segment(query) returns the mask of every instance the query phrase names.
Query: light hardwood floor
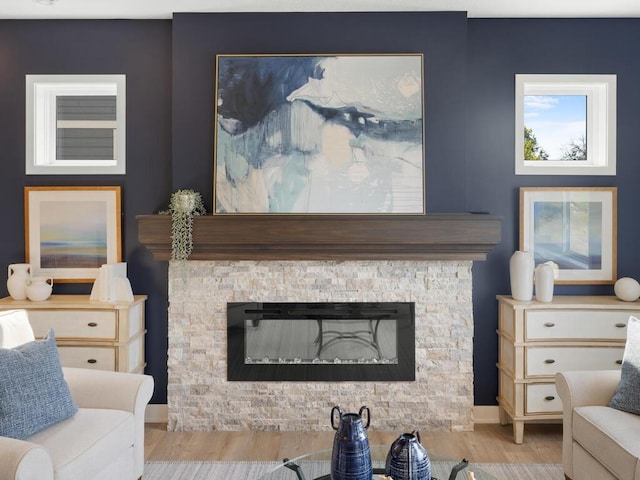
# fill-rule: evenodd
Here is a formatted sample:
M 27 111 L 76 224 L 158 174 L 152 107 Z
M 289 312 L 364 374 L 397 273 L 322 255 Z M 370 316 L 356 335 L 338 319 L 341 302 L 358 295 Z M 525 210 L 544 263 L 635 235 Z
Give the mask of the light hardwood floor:
M 147 460 L 180 461 L 196 460 L 217 461 L 280 461 L 284 458 L 292 458 L 312 451 L 332 448 L 333 432 L 264 432 L 260 431 L 244 432 L 167 432 L 165 424 L 147 424 L 145 430 L 145 456 Z M 517 445 L 513 442 L 512 427 L 493 424 L 478 424 L 473 432 L 420 432 L 423 444 L 427 450 L 432 450 L 456 458 L 466 458 L 474 463 L 561 463 L 562 429 L 561 424 L 527 424 L 523 445 Z M 380 432 L 371 427 L 368 431 L 368 437 L 371 444 L 390 445 L 402 432 Z

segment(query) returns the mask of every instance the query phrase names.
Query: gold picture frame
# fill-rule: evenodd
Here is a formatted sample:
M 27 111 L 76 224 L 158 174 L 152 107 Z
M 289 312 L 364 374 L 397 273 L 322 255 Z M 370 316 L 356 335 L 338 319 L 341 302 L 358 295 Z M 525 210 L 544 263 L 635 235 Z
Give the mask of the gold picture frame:
M 559 265 L 557 284 L 613 284 L 617 278 L 617 187 L 520 187 L 520 250 L 531 251 L 536 265 L 548 261 L 552 261 Z
M 94 281 L 102 264 L 121 262 L 122 257 L 121 246 L 121 188 L 117 186 L 99 186 L 95 187 L 83 186 L 26 186 L 24 190 L 25 218 L 25 261 L 31 265 L 33 275 L 51 277 L 57 282 L 89 283 Z

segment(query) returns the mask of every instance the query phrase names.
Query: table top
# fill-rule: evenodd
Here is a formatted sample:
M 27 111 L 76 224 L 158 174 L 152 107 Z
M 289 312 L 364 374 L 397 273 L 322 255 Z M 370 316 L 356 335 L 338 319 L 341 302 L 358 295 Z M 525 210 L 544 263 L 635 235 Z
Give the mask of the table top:
M 259 478 L 259 480 L 330 480 L 331 457 L 332 449 L 328 449 L 307 454 L 291 459 L 284 459 L 282 464 Z M 432 480 L 469 480 L 468 472 L 473 472 L 474 480 L 495 480 L 495 478 L 471 464 L 462 469 L 456 477 L 450 477 L 453 467 L 460 463 L 463 459 L 456 459 L 437 453 L 428 451 L 431 467 Z M 371 454 L 374 471 L 373 480 L 378 480 L 379 476 L 384 475 L 385 462 L 390 446 L 386 445 L 370 445 Z

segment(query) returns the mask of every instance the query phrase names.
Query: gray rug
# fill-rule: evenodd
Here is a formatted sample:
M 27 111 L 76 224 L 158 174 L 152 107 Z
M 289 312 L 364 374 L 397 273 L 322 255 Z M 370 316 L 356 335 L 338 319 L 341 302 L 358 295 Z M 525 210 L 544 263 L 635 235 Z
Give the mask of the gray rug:
M 278 462 L 146 462 L 143 480 L 256 480 L 277 466 Z M 561 465 L 547 464 L 476 464 L 475 466 L 499 480 L 565 480 Z M 295 480 L 296 476 L 292 471 L 286 470 L 279 476 L 268 477 L 271 479 Z M 449 465 L 445 465 L 440 472 L 432 472 L 432 475 L 437 476 L 442 480 L 448 480 Z M 315 472 L 305 470 L 306 478 L 310 480 L 316 475 L 322 475 L 323 471 Z M 466 476 L 459 474 L 456 480 L 466 480 Z M 484 478 L 476 474 L 478 480 Z M 469 468 L 473 471 L 473 467 Z

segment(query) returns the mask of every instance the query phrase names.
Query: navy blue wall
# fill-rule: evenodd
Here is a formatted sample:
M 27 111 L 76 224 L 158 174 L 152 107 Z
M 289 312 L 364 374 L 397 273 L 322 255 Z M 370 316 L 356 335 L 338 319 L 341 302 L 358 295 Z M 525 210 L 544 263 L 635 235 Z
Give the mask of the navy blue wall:
M 194 188 L 203 193 L 209 212 L 213 196 L 213 106 L 215 63 L 215 54 L 270 53 L 424 53 L 426 100 L 425 110 L 426 190 L 426 205 L 429 212 L 465 212 L 464 136 L 466 57 L 466 14 L 462 13 L 293 13 L 275 14 L 175 14 L 173 21 L 173 188 Z
M 0 266 L 25 261 L 23 189 L 25 185 L 118 185 L 122 187 L 122 217 L 123 259 L 128 262 L 128 273 L 134 293 L 149 295 L 146 312 L 148 334 L 146 341 L 148 372 L 155 376 L 156 386 L 153 403 L 166 403 L 167 299 L 167 264 L 153 261 L 149 252 L 138 244 L 135 215 L 152 213 L 166 207 L 171 190 L 170 163 L 171 133 L 170 101 L 171 93 L 171 21 L 0 21 L 0 216 L 3 228 L 0 237 Z M 127 176 L 64 176 L 25 176 L 25 78 L 25 74 L 127 74 Z M 54 293 L 90 293 L 91 284 L 55 284 Z M 7 294 L 4 282 L 0 282 L 3 297 Z
M 166 206 L 171 190 L 190 187 L 201 191 L 210 211 L 212 202 L 213 150 L 213 90 L 216 53 L 425 53 L 426 205 L 429 212 L 486 211 L 503 217 L 503 241 L 484 262 L 474 263 L 475 340 L 474 344 L 475 404 L 494 405 L 497 392 L 497 309 L 495 294 L 509 293 L 508 258 L 518 245 L 518 187 L 523 186 L 618 186 L 618 275 L 640 279 L 640 253 L 635 240 L 640 237 L 640 222 L 635 218 L 639 201 L 640 163 L 637 159 L 640 103 L 640 20 L 503 20 L 467 19 L 464 13 L 176 14 L 172 21 L 0 21 L 0 215 L 4 227 L 0 242 L 0 265 L 24 261 L 24 216 L 22 194 L 24 185 L 121 185 L 123 189 L 123 250 L 134 292 L 147 294 L 147 371 L 157 380 L 153 403 L 166 403 L 167 301 L 167 263 L 153 261 L 148 251 L 137 243 L 136 215 L 156 212 Z M 559 176 L 514 176 L 514 77 L 515 73 L 614 73 L 618 75 L 618 174 L 614 177 Z M 24 75 L 30 73 L 127 73 L 127 176 L 25 176 L 24 171 Z M 557 286 L 556 294 L 612 294 L 612 286 Z M 56 293 L 88 293 L 90 285 L 56 285 Z
M 497 308 L 495 294 L 509 294 L 508 258 L 518 247 L 519 210 L 518 189 L 522 186 L 616 186 L 618 190 L 618 277 L 629 276 L 640 280 L 640 251 L 636 246 L 640 231 L 638 218 L 640 167 L 638 160 L 640 121 L 640 20 L 577 19 L 514 20 L 470 19 L 468 33 L 467 196 L 469 210 L 484 210 L 503 217 L 503 241 L 490 253 L 487 261 L 474 263 L 474 299 L 475 339 L 474 343 L 475 403 L 479 405 L 494 405 L 497 388 L 496 362 L 497 358 Z M 608 177 L 598 176 L 515 176 L 514 171 L 514 78 L 515 73 L 532 73 L 617 74 L 617 175 Z M 611 286 L 562 286 L 556 286 L 555 294 L 614 294 Z

